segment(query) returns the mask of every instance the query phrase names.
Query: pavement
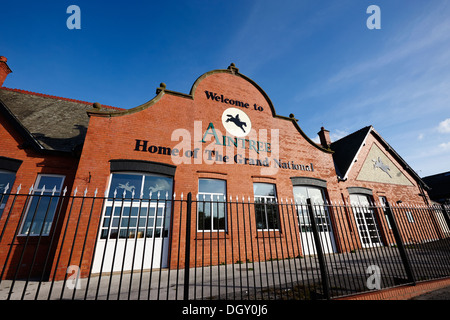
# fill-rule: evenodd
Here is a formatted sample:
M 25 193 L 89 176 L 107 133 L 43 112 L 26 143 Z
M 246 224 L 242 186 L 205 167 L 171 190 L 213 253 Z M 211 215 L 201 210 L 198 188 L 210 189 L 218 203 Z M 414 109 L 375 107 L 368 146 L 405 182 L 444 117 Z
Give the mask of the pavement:
M 450 300 L 450 286 L 435 290 L 410 299 L 408 300 Z

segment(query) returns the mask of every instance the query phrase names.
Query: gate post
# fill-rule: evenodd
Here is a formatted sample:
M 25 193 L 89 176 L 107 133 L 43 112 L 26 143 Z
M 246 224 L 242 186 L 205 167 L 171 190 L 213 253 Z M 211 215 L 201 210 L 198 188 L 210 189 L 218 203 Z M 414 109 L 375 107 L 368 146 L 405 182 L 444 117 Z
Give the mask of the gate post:
M 189 192 L 187 196 L 186 222 L 186 226 L 185 247 L 185 264 L 184 279 L 184 283 L 183 300 L 189 300 L 189 289 L 190 255 L 190 249 L 191 227 L 191 218 L 192 198 L 192 194 Z M 182 207 L 182 201 L 181 204 Z
M 392 229 L 394 236 L 400 255 L 402 261 L 407 275 L 407 280 L 414 285 L 416 285 L 410 262 L 405 249 L 401 235 L 399 231 L 397 223 L 392 212 L 390 203 L 386 201 L 386 215 L 388 216 Z
M 315 218 L 313 206 L 309 197 L 307 200 L 307 205 L 312 229 L 313 233 L 316 250 L 318 256 L 321 275 L 322 280 L 322 284 L 325 298 L 328 300 L 330 299 L 330 293 L 328 280 L 325 261 L 321 244 L 320 237 L 317 227 Z

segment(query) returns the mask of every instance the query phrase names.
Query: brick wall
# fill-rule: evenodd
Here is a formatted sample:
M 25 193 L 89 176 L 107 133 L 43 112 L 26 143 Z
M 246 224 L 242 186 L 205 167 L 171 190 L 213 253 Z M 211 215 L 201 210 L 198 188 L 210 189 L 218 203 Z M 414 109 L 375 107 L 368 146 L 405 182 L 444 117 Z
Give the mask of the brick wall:
M 22 139 L 7 122 L 1 117 L 0 138 L 5 143 L 1 155 L 25 161 L 18 171 L 14 189 L 19 183 L 28 188 L 33 184 L 38 173 L 66 174 L 66 184 L 83 192 L 86 188 L 90 197 L 97 188 L 98 195 L 103 195 L 107 189 L 110 177 L 110 159 L 130 159 L 172 164 L 177 166 L 174 178 L 174 191 L 178 196 L 192 192 L 194 197 L 198 191 L 198 178 L 215 178 L 227 180 L 227 197 L 253 198 L 253 183 L 258 182 L 272 183 L 276 185 L 278 199 L 293 199 L 292 177 L 305 177 L 325 180 L 327 184 L 326 200 L 334 202 L 340 201 L 349 202 L 348 187 L 362 187 L 372 189 L 375 198 L 384 194 L 390 202 L 400 201 L 424 204 L 417 183 L 373 136 L 369 137 L 350 173 L 347 181 L 338 181 L 331 153 L 316 145 L 305 136 L 294 118 L 277 116 L 269 99 L 255 83 L 244 76 L 237 75 L 230 71 L 223 70 L 206 73 L 195 82 L 190 95 L 175 93 L 162 88 L 155 98 L 134 109 L 113 114 L 91 113 L 89 126 L 80 159 L 42 155 L 27 149 L 21 149 Z M 101 214 L 100 204 L 96 205 L 93 216 L 87 213 L 89 206 L 81 210 L 81 203 L 75 203 L 70 218 L 66 211 L 59 229 L 56 252 L 61 252 L 58 266 L 58 277 L 64 277 L 68 264 L 82 260 L 82 274 L 86 275 L 89 270 Z M 247 158 L 257 159 L 258 153 L 230 145 L 226 147 L 215 144 L 210 124 L 213 124 L 219 139 L 224 135 L 228 135 L 222 123 L 222 116 L 225 110 L 232 107 L 243 110 L 251 120 L 253 132 L 245 138 L 271 143 L 272 151 L 258 159 L 274 158 L 288 166 L 269 173 L 265 167 L 233 162 L 234 155 L 239 154 L 240 160 Z M 377 144 L 398 167 L 411 183 L 411 186 L 362 181 L 356 179 L 372 144 Z M 346 216 L 332 212 L 331 219 L 334 226 L 340 225 L 340 234 L 336 234 L 338 251 L 348 251 L 354 249 L 338 240 L 348 232 L 356 232 L 352 214 Z M 178 243 L 183 247 L 184 237 L 179 238 L 177 231 L 180 225 L 185 226 L 185 216 L 181 220 L 175 207 L 172 214 L 171 247 L 170 257 L 177 257 Z M 158 153 L 158 147 L 176 148 L 182 153 L 199 148 L 198 158 L 182 163 L 177 163 L 181 158 Z M 229 155 L 229 163 L 209 163 L 207 150 L 212 148 L 223 156 Z M 261 235 L 254 229 L 252 233 L 248 232 L 242 240 L 253 240 L 253 252 L 259 251 L 257 244 L 261 242 Z M 302 254 L 292 248 L 282 248 L 273 243 L 268 248 L 276 249 L 280 257 L 286 257 L 287 251 Z M 255 225 L 255 214 L 248 211 L 248 223 Z M 231 100 L 248 103 L 248 107 L 231 105 Z M 223 241 L 227 241 L 228 247 L 235 245 L 229 233 Z M 193 234 L 191 245 L 195 247 L 197 239 L 201 239 L 200 234 Z M 7 236 L 12 239 L 15 230 L 12 223 Z M 238 221 L 238 216 L 229 213 L 228 220 Z M 296 170 L 298 165 L 308 166 L 309 170 Z M 192 264 L 198 263 L 197 257 L 191 254 Z M 214 258 L 217 243 L 210 248 Z M 276 165 L 272 159 L 269 167 L 273 170 Z M 386 225 L 382 223 L 383 232 L 389 233 Z M 18 216 L 12 215 L 12 222 L 18 222 Z M 212 92 L 221 98 L 212 100 Z M 171 258 L 170 264 L 173 268 L 176 262 Z M 188 139 L 184 140 L 180 137 L 183 132 Z M 141 149 L 146 142 L 147 151 Z M 247 241 L 239 241 L 242 247 Z M 5 247 L 0 255 L 4 257 Z M 140 143 L 136 151 L 137 139 Z M 361 246 L 357 242 L 352 246 Z M 73 227 L 79 225 L 78 231 Z M 209 92 L 210 99 L 205 92 Z
M 227 180 L 227 197 L 253 198 L 253 182 L 275 183 L 279 199 L 293 199 L 293 187 L 290 178 L 300 176 L 327 180 L 327 198 L 332 201 L 348 201 L 347 186 L 358 186 L 373 189 L 374 195 L 381 194 L 388 195 L 388 199 L 401 199 L 405 201 L 420 202 L 419 190 L 414 180 L 404 171 L 414 186 L 409 187 L 360 181 L 356 180 L 360 162 L 356 163 L 347 182 L 338 182 L 331 153 L 323 150 L 310 142 L 296 126 L 295 121 L 289 118 L 275 116 L 270 102 L 259 88 L 245 78 L 226 72 L 207 73 L 194 84 L 191 96 L 176 94 L 168 91 L 159 93 L 155 99 L 120 116 L 107 116 L 100 114 L 92 114 L 86 138 L 74 184 L 82 190 L 87 187 L 92 193 L 97 188 L 100 195 L 106 191 L 110 177 L 110 159 L 131 159 L 173 164 L 171 157 L 167 155 L 143 151 L 143 142 L 136 152 L 136 140 L 147 141 L 147 146 L 180 148 L 180 137 L 171 135 L 181 129 L 190 136 L 190 140 L 183 151 L 201 148 L 204 159 L 192 159 L 191 163 L 178 163 L 174 179 L 174 191 L 178 196 L 182 193 L 186 196 L 188 192 L 198 193 L 198 178 L 217 178 Z M 313 165 L 314 171 L 304 171 L 280 168 L 275 174 L 268 174 L 261 171 L 261 167 L 231 163 L 207 164 L 207 155 L 203 152 L 208 146 L 218 148 L 215 150 L 223 155 L 243 152 L 232 146 L 221 149 L 211 141 L 212 135 L 208 135 L 207 143 L 199 143 L 212 122 L 219 137 L 227 134 L 222 124 L 222 113 L 228 108 L 233 106 L 221 101 L 225 98 L 238 100 L 249 104 L 249 108 L 238 107 L 250 117 L 253 129 L 259 134 L 266 129 L 268 140 L 259 135 L 254 139 L 271 142 L 274 152 L 279 146 L 279 153 L 276 158 L 285 162 L 293 161 L 297 164 Z M 171 238 L 172 246 L 171 257 L 178 257 L 178 242 L 184 247 L 184 237 L 178 239 L 177 231 L 180 225 L 185 226 L 184 216 L 180 221 L 177 209 L 174 209 Z M 257 245 L 261 238 L 254 229 L 253 234 L 248 234 L 240 240 L 241 247 L 253 240 L 253 251 L 257 252 Z M 347 226 L 354 217 L 332 216 L 335 225 L 338 218 L 341 226 Z M 212 252 L 215 260 L 217 242 L 206 242 L 205 252 Z M 377 143 L 371 137 L 358 158 L 364 159 L 371 143 Z M 208 99 L 205 90 L 224 97 L 219 101 Z M 277 147 L 269 129 L 276 129 L 279 135 L 279 144 Z M 194 251 L 197 239 L 202 239 L 204 234 L 193 234 L 191 246 Z M 95 233 L 88 238 L 86 247 L 93 251 Z M 229 233 L 221 242 L 227 241 L 228 248 L 236 244 L 231 242 L 232 237 Z M 250 211 L 248 223 L 255 225 L 254 214 Z M 228 220 L 237 221 L 238 217 L 229 212 Z M 243 157 L 257 157 L 246 149 Z M 200 263 L 195 255 L 191 255 L 192 264 Z M 281 257 L 288 254 L 280 248 L 276 248 Z M 348 251 L 354 248 L 338 246 L 340 251 Z M 69 224 L 75 225 L 77 217 L 74 216 Z M 95 216 L 92 222 L 96 224 L 101 216 Z M 174 268 L 177 261 L 173 260 L 169 263 Z M 254 105 L 258 106 L 261 111 L 255 110 Z M 62 251 L 69 252 L 69 247 Z
M 10 123 L 6 122 L 4 117 L 0 114 L 0 141 L 2 141 L 2 146 L 0 155 L 6 157 L 23 161 L 16 174 L 14 185 L 10 187 L 9 192 L 16 193 L 19 185 L 22 187 L 20 194 L 28 194 L 30 187 L 34 186 L 38 174 L 56 174 L 65 176 L 64 185 L 68 187 L 70 193 L 73 182 L 78 161 L 78 159 L 68 156 L 57 156 L 37 152 L 29 147 L 24 147 L 24 140 L 22 136 L 18 134 Z M 22 210 L 26 204 L 27 197 L 21 196 L 16 199 L 13 210 L 10 211 L 11 201 L 8 201 L 0 221 L 0 230 L 3 230 L 5 223 L 8 217 L 8 224 L 4 232 L 0 245 L 0 265 L 3 265 L 8 254 L 10 255 L 7 266 L 7 271 L 5 277 L 11 276 L 17 270 L 18 274 L 18 276 L 29 275 L 32 259 L 36 252 L 36 259 L 33 266 L 32 275 L 37 274 L 41 274 L 45 258 L 49 249 L 49 242 L 48 237 L 42 240 L 39 245 L 39 250 L 37 251 L 37 237 L 29 237 L 28 242 L 26 237 L 16 236 L 16 232 L 19 225 L 20 219 L 23 214 Z M 61 226 L 53 226 L 58 234 Z M 22 253 L 24 249 L 24 243 L 27 241 L 26 252 Z M 23 255 L 19 270 L 18 264 Z M 10 200 L 14 197 L 10 195 Z M 54 248 L 50 248 L 52 252 Z

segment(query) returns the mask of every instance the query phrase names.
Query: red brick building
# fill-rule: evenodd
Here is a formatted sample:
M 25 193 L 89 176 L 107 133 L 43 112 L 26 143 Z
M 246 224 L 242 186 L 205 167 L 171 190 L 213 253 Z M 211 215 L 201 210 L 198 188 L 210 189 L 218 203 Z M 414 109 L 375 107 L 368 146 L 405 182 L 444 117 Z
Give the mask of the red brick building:
M 263 204 L 275 201 L 305 201 L 308 197 L 318 204 L 330 203 L 365 204 L 376 202 L 428 204 L 426 186 L 420 178 L 374 129 L 371 125 L 332 143 L 328 131 L 322 128 L 319 133 L 321 144 L 314 143 L 301 129 L 294 115 L 287 117 L 276 114 L 275 108 L 265 91 L 231 64 L 227 69 L 210 71 L 200 76 L 194 83 L 189 94 L 170 91 L 162 83 L 153 98 L 143 105 L 126 110 L 13 89 L 0 88 L 0 137 L 2 144 L 0 151 L 0 193 L 8 184 L 12 195 L 20 184 L 25 190 L 34 184 L 33 192 L 52 192 L 73 194 L 76 187 L 79 194 L 87 190 L 87 196 L 104 195 L 104 200 L 90 206 L 90 213 L 83 211 L 81 201 L 69 209 L 81 213 L 71 215 L 67 206 L 57 222 L 52 220 L 58 203 L 50 203 L 46 215 L 35 222 L 28 215 L 29 210 L 8 212 L 12 196 L 3 198 L 0 225 L 5 231 L 0 243 L 0 262 L 8 260 L 9 274 L 16 269 L 18 263 L 25 264 L 31 253 L 8 259 L 27 240 L 29 252 L 38 252 L 32 244 L 38 241 L 39 249 L 51 253 L 51 266 L 68 257 L 74 261 L 82 260 L 83 273 L 131 269 L 138 260 L 138 268 L 178 267 L 174 258 L 185 239 L 176 231 L 187 223 L 176 200 L 191 192 L 198 201 L 193 211 L 194 220 L 191 246 L 195 246 L 197 241 L 214 238 L 214 247 L 208 248 L 210 262 L 227 263 L 232 262 L 215 249 L 219 242 L 232 248 L 240 234 L 231 226 L 241 219 L 253 227 L 243 236 L 254 252 L 262 252 L 258 245 L 267 238 L 298 231 L 298 224 L 288 225 L 289 213 Z M 332 210 L 322 211 L 321 235 L 329 244 L 327 252 L 339 252 L 354 249 L 341 244 L 346 232 L 359 233 L 360 242 L 355 247 L 389 244 L 389 226 L 381 213 L 339 216 Z M 258 203 L 242 217 L 224 202 L 237 198 Z M 280 256 L 314 253 L 312 246 L 278 248 Z M 1 58 L 0 84 L 10 71 L 5 59 Z M 300 209 L 299 226 L 308 231 L 308 223 Z M 190 255 L 193 265 L 199 263 L 197 255 Z M 146 256 L 150 253 L 161 258 L 150 261 Z M 76 239 L 76 235 L 81 235 L 79 244 L 64 239 Z M 306 231 L 300 240 L 306 242 L 310 236 Z M 111 263 L 114 256 L 125 257 L 117 262 Z M 69 263 L 58 268 L 63 275 Z

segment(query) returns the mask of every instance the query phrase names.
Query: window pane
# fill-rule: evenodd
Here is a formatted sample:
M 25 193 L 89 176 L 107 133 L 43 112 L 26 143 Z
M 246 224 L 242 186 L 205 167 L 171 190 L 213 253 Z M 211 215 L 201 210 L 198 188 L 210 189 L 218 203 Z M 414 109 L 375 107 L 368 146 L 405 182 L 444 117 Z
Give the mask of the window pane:
M 11 191 L 15 178 L 15 173 L 9 172 L 0 171 L 0 218 L 2 214 L 7 202 L 9 194 Z M 6 186 L 8 186 L 8 190 L 6 192 L 7 194 L 4 193 L 6 188 Z
M 109 193 L 109 197 L 112 198 L 114 197 L 114 193 L 117 192 L 116 197 L 120 199 L 123 197 L 124 190 L 125 192 L 125 198 L 132 198 L 132 193 L 134 190 L 134 197 L 139 198 L 141 190 L 142 182 L 142 175 L 126 174 L 113 174 L 112 177 L 110 189 Z
M 15 178 L 15 173 L 10 172 L 6 172 L 0 171 L 0 194 L 3 194 L 7 185 L 9 184 L 9 187 L 7 191 L 9 193 L 11 193 L 11 191 Z
M 110 218 L 105 218 L 103 222 L 103 227 L 106 228 L 109 226 L 110 222 Z
M 214 229 L 217 230 L 224 230 L 225 228 L 225 196 L 223 195 L 219 195 L 221 196 L 216 196 L 212 197 L 217 201 L 213 203 L 214 207 L 213 214 Z
M 147 222 L 146 218 L 140 218 L 139 221 L 139 227 L 145 227 Z
M 27 214 L 22 230 L 21 234 L 40 235 L 42 231 L 42 235 L 47 235 L 49 234 L 55 212 L 57 208 L 58 198 L 44 195 L 43 196 L 35 195 L 32 199 L 31 204 L 27 212 Z
M 312 232 L 311 222 L 309 218 L 308 210 L 306 205 L 306 200 L 309 198 L 314 206 L 314 214 L 317 227 L 319 232 L 331 232 L 331 227 L 329 218 L 326 206 L 322 206 L 325 204 L 325 197 L 323 189 L 318 187 L 310 186 L 293 186 L 295 200 L 299 203 L 298 207 L 298 213 L 302 231 L 307 232 Z
M 350 194 L 350 201 L 352 205 L 363 206 L 369 206 L 369 196 L 365 195 L 354 194 Z
M 111 230 L 109 239 L 121 238 L 136 239 L 149 238 L 162 234 L 162 228 L 164 228 L 164 236 L 167 236 L 170 224 L 171 201 L 166 201 L 171 199 L 173 190 L 173 179 L 165 177 L 157 176 L 146 174 L 122 173 L 114 173 L 111 177 L 111 183 L 109 193 L 110 198 L 114 198 L 114 192 L 117 191 L 116 197 L 120 200 L 108 199 L 104 220 L 105 229 L 107 221 L 111 215 L 111 208 L 114 204 L 114 217 Z M 143 201 L 139 200 L 142 192 L 142 199 L 149 199 L 150 191 L 152 194 L 152 201 L 145 200 Z M 106 239 L 106 234 L 101 234 L 102 239 Z M 131 200 L 133 190 L 134 192 L 134 201 Z M 121 200 L 123 196 L 125 190 L 125 201 Z M 159 231 L 153 229 L 159 226 Z M 121 221 L 119 227 L 119 217 L 121 217 Z M 158 191 L 160 194 L 158 199 Z
M 225 180 L 211 179 L 200 179 L 199 182 L 199 193 L 204 193 L 202 192 L 209 193 L 215 193 L 224 194 L 225 196 L 226 190 L 226 182 Z
M 308 194 L 313 204 L 324 204 L 324 199 L 322 190 L 318 188 L 308 187 Z
M 206 202 L 210 200 L 208 199 L 203 200 L 203 197 L 200 197 L 200 201 L 202 201 L 198 203 L 198 230 L 210 230 L 211 228 L 211 202 Z
M 40 177 L 37 189 L 41 191 L 44 186 L 46 191 L 52 191 L 55 187 L 57 192 L 60 192 L 62 187 L 63 179 L 62 177 L 52 176 L 40 176 Z
M 226 208 L 225 204 L 226 188 L 226 180 L 210 179 L 199 179 L 199 191 L 197 207 L 197 230 L 202 231 L 212 231 L 225 230 L 226 226 Z
M 60 193 L 64 179 L 62 176 L 38 175 L 38 185 L 33 194 L 20 234 L 27 235 L 49 235 L 53 219 L 56 212 Z M 45 186 L 45 191 L 41 196 L 41 189 Z M 57 190 L 52 197 L 52 191 L 54 187 Z
M 152 199 L 158 199 L 158 191 L 160 194 L 159 200 L 160 199 L 171 199 L 172 195 L 172 178 L 161 177 L 155 176 L 145 176 L 143 192 L 143 198 L 148 199 L 151 191 L 152 195 Z M 167 198 L 166 197 L 167 194 Z
M 255 202 L 255 215 L 257 228 L 262 230 L 273 229 L 278 229 L 278 208 L 275 202 L 276 194 L 275 185 L 266 183 L 253 183 L 254 190 Z
M 273 184 L 259 183 L 255 183 L 253 184 L 254 188 L 254 195 L 257 196 L 264 196 L 275 197 L 276 195 L 275 189 L 275 185 Z
M 304 186 L 294 186 L 293 189 L 296 202 L 304 204 L 308 198 L 310 198 L 313 204 L 324 204 L 324 195 L 322 189 L 316 187 Z
M 308 198 L 308 194 L 307 187 L 301 186 L 295 186 L 293 187 L 294 197 L 295 201 L 299 203 L 305 204 L 308 201 L 306 201 Z
M 259 229 L 267 229 L 267 224 L 265 210 L 265 205 L 255 203 L 256 224 L 258 230 Z
M 276 204 L 274 203 L 268 203 L 270 204 L 266 204 L 267 215 L 268 229 L 279 229 L 278 226 L 278 218 L 277 220 L 278 214 L 278 208 Z

